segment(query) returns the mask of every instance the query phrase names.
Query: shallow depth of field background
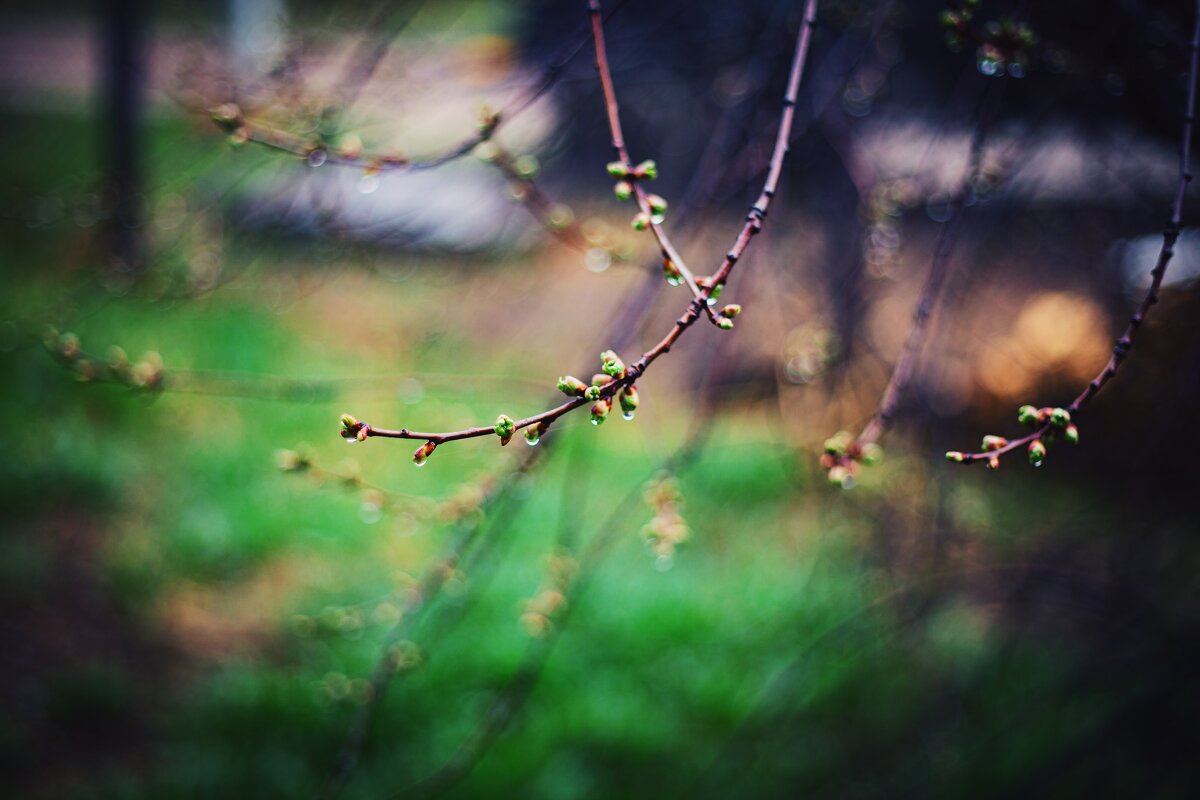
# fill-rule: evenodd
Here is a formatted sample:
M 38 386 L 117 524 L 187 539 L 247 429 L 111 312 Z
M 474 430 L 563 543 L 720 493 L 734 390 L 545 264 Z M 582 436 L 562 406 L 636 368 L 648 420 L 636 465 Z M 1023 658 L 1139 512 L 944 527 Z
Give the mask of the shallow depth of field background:
M 1195 325 L 1200 242 L 1186 230 L 1166 289 L 1126 366 L 1080 420 L 1081 445 L 1056 447 L 1036 471 L 1014 454 L 997 474 L 944 463 L 944 450 L 972 448 L 983 433 L 1016 434 L 1018 404 L 1066 404 L 1103 364 L 1151 266 L 1174 186 L 1190 8 L 1184 3 L 1030 4 L 1041 41 L 1025 78 L 1007 80 L 988 158 L 994 177 L 972 200 L 935 330 L 880 464 L 848 492 L 830 487 L 816 461 L 825 438 L 870 416 L 902 342 L 941 218 L 961 170 L 980 76 L 971 50 L 947 51 L 932 2 L 824 3 L 802 94 L 797 135 L 777 205 L 722 297 L 746 309 L 730 333 L 700 323 L 642 380 L 638 418 L 594 427 L 578 412 L 555 425 L 536 464 L 483 514 L 474 505 L 526 449 L 487 438 L 446 445 L 417 470 L 408 443 L 376 439 L 348 448 L 336 433 L 342 411 L 384 427 L 450 430 L 547 408 L 559 374 L 591 375 L 636 296 L 627 362 L 660 337 L 687 302 L 684 288 L 644 287 L 658 268 L 649 234 L 635 235 L 603 169 L 611 154 L 588 42 L 545 97 L 498 133 L 591 239 L 582 254 L 539 227 L 494 168 L 472 156 L 433 172 L 369 178 L 252 145 L 234 146 L 202 109 L 236 97 L 256 119 L 310 134 L 374 5 L 247 2 L 212 8 L 172 3 L 144 9 L 145 79 L 136 136 L 143 257 L 136 270 L 114 268 L 110 240 L 113 121 L 102 92 L 105 6 L 69 3 L 0 16 L 0 652 L 0 794 L 32 798 L 312 797 L 327 778 L 356 707 L 373 699 L 366 678 L 414 583 L 467 526 L 480 525 L 471 556 L 426 609 L 405 647 L 413 662 L 389 687 L 345 797 L 395 797 L 448 762 L 502 697 L 506 723 L 447 794 L 456 797 L 1193 796 L 1199 775 L 1189 746 L 1200 707 L 1200 550 L 1196 522 L 1200 332 Z M 699 274 L 716 269 L 761 181 L 801 3 L 629 1 L 609 21 L 614 71 L 634 158 L 655 157 L 684 254 Z M 472 134 L 480 102 L 500 108 L 579 34 L 585 2 L 426 2 L 337 125 L 375 149 L 428 154 Z M 101 360 L 111 346 L 162 357 L 167 390 L 143 392 L 86 377 L 42 345 L 51 325 Z M 696 452 L 673 467 L 691 537 L 667 559 L 648 551 L 643 530 L 654 514 L 640 491 L 700 425 Z M 612 541 L 581 567 L 588 589 L 560 624 L 544 630 L 522 619 L 524 602 L 546 586 L 548 555 L 583 552 L 600 535 Z M 700 162 L 717 180 L 690 224 L 674 215 Z M 308 452 L 319 470 L 281 471 L 279 450 Z M 546 647 L 531 684 L 513 682 L 522 662 Z M 1015 4 L 984 2 L 989 19 Z

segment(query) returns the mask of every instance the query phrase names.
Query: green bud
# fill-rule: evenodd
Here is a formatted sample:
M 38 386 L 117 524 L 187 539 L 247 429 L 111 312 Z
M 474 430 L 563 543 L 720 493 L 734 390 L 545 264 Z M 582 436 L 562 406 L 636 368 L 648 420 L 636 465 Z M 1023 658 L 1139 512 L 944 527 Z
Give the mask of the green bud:
M 623 202 L 629 200 L 633 193 L 633 186 L 628 180 L 622 180 L 614 184 L 613 191 L 618 200 Z
M 719 312 L 720 316 L 732 319 L 733 318 L 738 316 L 741 312 L 741 306 L 737 304 L 728 304 Z
M 635 168 L 634 172 L 637 177 L 649 180 L 654 180 L 658 175 L 656 162 L 648 159 L 643 161 Z
M 343 414 L 340 419 L 343 428 L 349 430 L 357 427 L 359 424 L 358 420 L 349 414 Z
M 719 298 L 722 292 L 723 284 L 717 284 L 711 287 L 706 303 L 711 306 L 715 304 Z
M 1064 436 L 1067 442 L 1074 444 L 1079 444 L 1079 432 L 1077 426 L 1073 424 L 1066 425 L 1064 432 Z
M 852 471 L 844 465 L 836 465 L 829 469 L 828 476 L 828 480 L 831 485 L 846 490 L 853 488 L 854 484 L 854 479 Z
M 1047 453 L 1047 449 L 1044 443 L 1040 439 L 1036 439 L 1029 444 L 1028 453 L 1030 463 L 1034 466 L 1039 466 L 1043 463 Z
M 668 206 L 667 200 L 656 194 L 649 194 L 646 199 L 652 215 L 664 215 Z
M 557 387 L 559 391 L 568 396 L 579 396 L 585 391 L 586 385 L 576 377 L 572 376 L 563 376 L 558 379 Z
M 827 454 L 838 456 L 844 455 L 853 441 L 853 435 L 843 429 L 824 441 L 824 449 Z
M 613 350 L 608 350 L 601 353 L 602 371 L 607 375 L 613 377 L 618 377 L 624 374 L 625 370 L 625 365 Z
M 639 395 L 636 386 L 630 385 L 622 389 L 618 396 L 619 401 L 622 411 L 628 413 L 632 413 L 638 408 L 639 402 Z
M 594 403 L 591 409 L 591 420 L 594 425 L 598 425 L 602 424 L 610 412 L 611 408 L 611 401 L 606 398 L 602 398 Z
M 502 414 L 498 416 L 494 428 L 494 433 L 503 440 L 511 437 L 515 429 L 515 424 L 513 420 L 506 415 Z
M 959 451 L 947 451 L 944 456 L 948 461 L 956 463 L 963 463 L 966 459 L 965 454 Z
M 644 231 L 650 226 L 651 222 L 650 216 L 644 212 L 639 212 L 632 218 L 631 223 L 634 230 L 639 231 Z
M 664 277 L 668 284 L 672 286 L 677 286 L 681 284 L 683 280 L 682 274 L 674 263 L 670 258 L 664 258 L 663 267 Z
M 876 443 L 867 443 L 861 447 L 860 459 L 866 466 L 874 466 L 881 462 L 883 458 L 883 448 Z
M 715 324 L 719 329 L 726 330 L 730 330 L 735 326 L 732 320 L 726 317 L 718 317 Z
M 607 164 L 606 168 L 609 175 L 615 178 L 626 178 L 629 174 L 629 167 L 625 164 L 619 161 L 615 161 Z
M 1069 424 L 1071 420 L 1070 413 L 1066 410 L 1062 408 L 1054 408 L 1050 414 L 1050 422 L 1057 427 L 1064 427 Z
M 993 435 L 985 435 L 982 440 L 982 450 L 989 451 L 997 450 L 1008 444 L 1008 440 L 1004 437 Z
M 994 471 L 999 469 L 1000 465 L 1000 458 L 997 456 L 991 456 L 988 460 L 986 465 L 988 469 Z
M 585 399 L 593 402 L 599 400 L 601 396 L 601 390 L 599 386 L 593 385 L 594 386 L 587 387 L 584 394 Z
M 606 384 L 611 380 L 609 375 L 602 373 L 597 373 L 592 376 L 591 385 L 594 386 L 602 386 Z
M 1018 419 L 1021 424 L 1031 425 L 1039 423 L 1039 414 L 1037 409 L 1031 405 L 1022 405 L 1018 411 Z

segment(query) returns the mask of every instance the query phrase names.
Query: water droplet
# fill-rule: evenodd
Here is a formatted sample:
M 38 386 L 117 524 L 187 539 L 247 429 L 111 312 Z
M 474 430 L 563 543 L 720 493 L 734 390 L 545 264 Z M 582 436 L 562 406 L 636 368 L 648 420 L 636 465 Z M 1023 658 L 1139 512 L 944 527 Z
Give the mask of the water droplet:
M 717 303 L 717 299 L 711 296 L 705 299 L 708 306 L 713 306 Z
M 658 556 L 655 562 L 655 569 L 660 572 L 665 572 L 670 570 L 673 566 L 674 561 L 672 555 L 663 554 Z
M 527 436 L 525 438 L 527 445 L 532 446 L 536 446 L 540 441 L 540 436 L 535 435 L 531 437 Z
M 327 157 L 326 151 L 318 148 L 311 151 L 307 157 L 307 164 L 311 167 L 319 167 L 326 163 Z
M 668 275 L 666 278 L 666 282 L 673 287 L 681 285 L 683 281 L 681 276 L 677 275 Z
M 362 522 L 369 524 L 376 524 L 382 517 L 382 509 L 377 503 L 370 501 L 364 501 L 361 505 L 359 511 L 359 516 Z
M 349 445 L 355 445 L 358 441 L 357 437 L 353 437 L 345 438 L 344 437 L 344 441 Z
M 427 463 L 427 458 L 421 458 L 419 459 L 414 459 L 414 465 L 418 467 L 422 467 Z
M 635 416 L 635 412 L 631 411 L 623 412 L 622 416 L 624 420 L 633 420 Z
M 599 426 L 601 420 L 594 418 L 590 420 L 591 424 L 595 426 Z
M 374 193 L 379 187 L 381 182 L 378 174 L 369 173 L 361 176 L 357 183 L 357 188 L 360 193 L 366 195 Z

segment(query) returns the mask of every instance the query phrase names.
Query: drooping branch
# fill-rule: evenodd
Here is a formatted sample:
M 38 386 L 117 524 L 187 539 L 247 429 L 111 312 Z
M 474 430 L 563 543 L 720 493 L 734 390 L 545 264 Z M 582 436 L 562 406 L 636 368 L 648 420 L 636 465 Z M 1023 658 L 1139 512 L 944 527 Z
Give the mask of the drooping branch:
M 1116 374 L 1132 348 L 1136 336 L 1152 306 L 1158 301 L 1162 282 L 1181 232 L 1183 207 L 1187 187 L 1192 179 L 1191 150 L 1194 127 L 1198 76 L 1200 64 L 1200 0 L 1195 7 L 1195 22 L 1189 45 L 1189 65 L 1185 107 L 1179 153 L 1179 175 L 1168 224 L 1163 232 L 1163 241 L 1150 275 L 1150 283 L 1121 336 L 1117 340 L 1107 363 L 1070 404 L 1061 408 L 1023 406 L 1019 413 L 1019 420 L 1034 427 L 1033 433 L 1011 440 L 997 436 L 985 436 L 983 450 L 976 452 L 949 451 L 945 456 L 952 462 L 967 464 L 985 460 L 991 469 L 998 468 L 1001 456 L 1019 448 L 1025 448 L 1032 463 L 1039 465 L 1045 458 L 1047 441 L 1061 428 L 1067 441 L 1078 441 L 1078 431 L 1072 420 L 1083 408 Z
M 761 230 L 778 185 L 789 144 L 797 96 L 815 24 L 817 0 L 807 0 L 802 24 L 796 40 L 779 124 L 766 178 L 759 196 L 750 209 L 738 234 L 719 267 L 663 338 L 627 368 L 613 355 L 616 365 L 610 372 L 606 358 L 606 371 L 610 379 L 591 386 L 560 387 L 573 398 L 549 410 L 518 420 L 502 415 L 493 426 L 480 426 L 446 432 L 427 432 L 378 428 L 347 415 L 342 418 L 344 438 L 363 441 L 370 437 L 422 440 L 426 443 L 413 456 L 421 464 L 437 446 L 452 441 L 496 435 L 506 444 L 516 431 L 527 430 L 526 437 L 536 440 L 559 418 L 589 403 L 600 405 L 606 403 L 610 406 L 618 393 L 631 389 L 633 385 L 658 358 L 667 353 L 683 333 L 693 325 L 707 307 L 708 301 L 725 283 L 751 241 Z M 603 30 L 597 0 L 588 0 L 599 63 L 605 63 Z M 732 305 L 723 312 L 724 327 L 733 327 L 730 319 L 741 309 Z

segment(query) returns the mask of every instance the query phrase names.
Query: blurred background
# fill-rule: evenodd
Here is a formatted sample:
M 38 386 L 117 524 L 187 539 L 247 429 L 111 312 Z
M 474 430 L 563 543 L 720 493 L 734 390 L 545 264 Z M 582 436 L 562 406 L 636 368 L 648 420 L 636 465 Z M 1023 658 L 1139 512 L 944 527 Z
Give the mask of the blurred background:
M 316 797 L 594 797 L 1195 796 L 1200 626 L 1195 490 L 1200 392 L 1199 237 L 1185 230 L 1162 295 L 1124 368 L 1079 419 L 1081 444 L 1057 447 L 1036 471 L 1015 453 L 997 473 L 945 463 L 944 450 L 971 450 L 983 433 L 1016 435 L 1019 404 L 1066 405 L 1100 369 L 1148 281 L 1174 191 L 1193 8 L 1182 2 L 982 2 L 978 22 L 1019 19 L 1037 35 L 1022 58 L 998 62 L 969 41 L 948 42 L 936 0 L 823 1 L 779 196 L 721 298 L 745 309 L 730 333 L 699 323 L 644 378 L 636 420 L 565 417 L 534 448 L 483 438 L 443 446 L 418 470 L 409 443 L 376 439 L 348 448 L 337 432 L 343 411 L 382 427 L 450 430 L 549 408 L 558 375 L 589 377 L 609 346 L 630 362 L 662 336 L 687 302 L 687 288 L 667 286 L 650 234 L 634 232 L 603 165 L 613 159 L 582 1 L 342 2 L 97 0 L 0 13 L 0 413 L 0 789 L 20 798 Z M 613 73 L 633 160 L 656 159 L 669 232 L 699 276 L 717 269 L 764 177 L 802 3 L 771 0 L 604 2 Z M 826 437 L 870 418 L 902 346 L 940 227 L 950 215 L 985 96 L 992 119 L 928 342 L 877 465 L 860 472 L 851 491 L 831 487 L 817 462 Z M 410 164 L 462 151 L 435 170 Z

